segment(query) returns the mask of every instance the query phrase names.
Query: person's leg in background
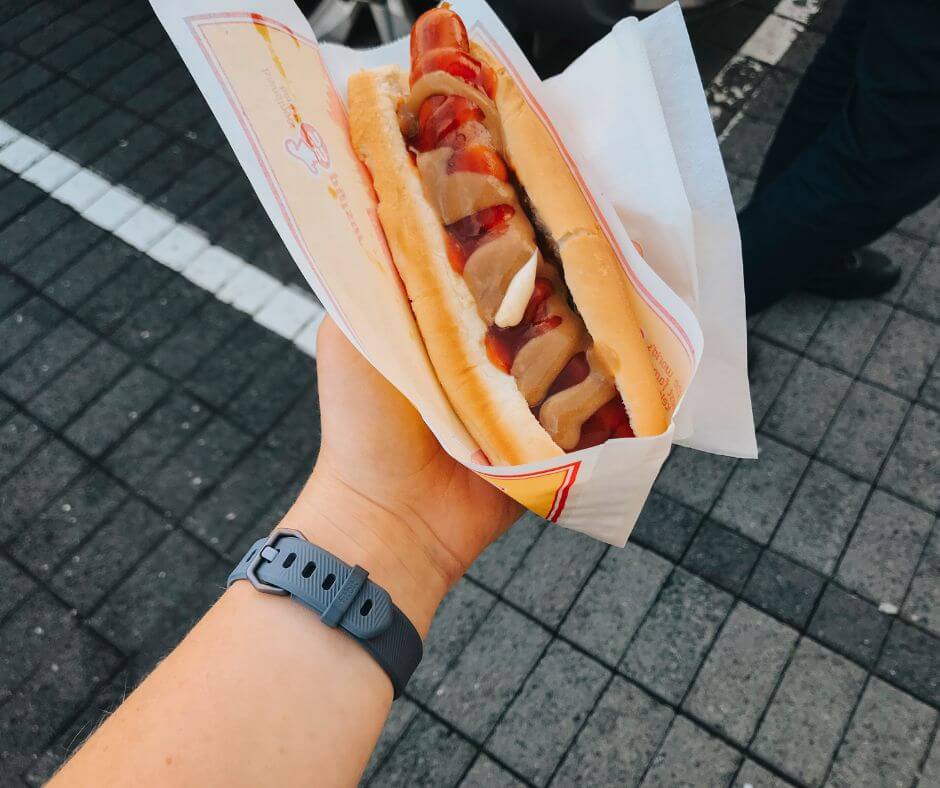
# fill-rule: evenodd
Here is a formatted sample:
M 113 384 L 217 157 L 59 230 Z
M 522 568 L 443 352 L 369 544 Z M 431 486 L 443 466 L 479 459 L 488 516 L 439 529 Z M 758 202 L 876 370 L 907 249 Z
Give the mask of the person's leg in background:
M 779 144 L 775 141 L 755 196 L 740 216 L 748 313 L 755 313 L 816 277 L 838 283 L 840 262 L 893 227 L 901 218 L 926 204 L 940 193 L 940 3 L 905 0 L 850 0 L 833 47 L 824 47 L 821 65 L 810 70 L 812 81 L 794 97 Z M 838 87 L 839 55 L 850 51 L 851 32 L 865 16 L 851 68 L 846 98 L 838 107 L 831 99 Z
M 855 80 L 855 64 L 861 40 L 867 23 L 870 0 L 849 0 L 841 15 L 803 75 L 779 123 L 770 147 L 765 155 L 754 191 L 754 196 L 784 171 L 802 151 L 818 138 L 829 124 L 844 108 Z

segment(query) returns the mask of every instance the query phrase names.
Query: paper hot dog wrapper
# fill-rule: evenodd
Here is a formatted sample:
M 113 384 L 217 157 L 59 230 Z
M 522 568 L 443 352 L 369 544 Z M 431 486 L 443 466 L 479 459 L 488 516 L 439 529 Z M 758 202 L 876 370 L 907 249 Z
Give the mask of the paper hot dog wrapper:
M 372 182 L 351 148 L 344 103 L 347 77 L 357 70 L 395 62 L 408 68 L 407 39 L 368 51 L 317 43 L 306 19 L 291 0 L 259 0 L 236 6 L 232 0 L 151 0 L 155 10 L 201 90 L 284 243 L 321 303 L 362 354 L 413 403 L 445 449 L 455 458 L 546 519 L 618 546 L 626 541 L 674 441 L 695 448 L 744 457 L 757 456 L 746 373 L 744 307 L 740 249 L 731 198 L 681 13 L 676 5 L 644 21 L 624 20 L 562 74 L 543 84 L 494 13 L 482 0 L 451 2 L 471 33 L 502 61 L 558 144 L 633 285 L 633 301 L 672 420 L 662 436 L 615 440 L 550 461 L 506 468 L 480 464 L 483 455 L 454 413 L 433 372 L 378 220 Z

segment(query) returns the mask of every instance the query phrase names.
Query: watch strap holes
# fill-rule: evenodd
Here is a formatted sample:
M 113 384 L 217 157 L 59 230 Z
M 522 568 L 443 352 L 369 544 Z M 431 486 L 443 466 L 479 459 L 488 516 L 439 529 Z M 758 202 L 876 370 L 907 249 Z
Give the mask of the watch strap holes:
M 282 564 L 283 568 L 289 568 L 294 562 L 296 558 L 296 554 L 292 552 L 287 555 L 284 560 Z
M 316 563 L 310 560 L 304 567 L 301 573 L 302 577 L 306 579 L 310 577 L 316 569 Z
M 333 585 L 335 583 L 336 577 L 333 573 L 329 573 L 323 581 L 321 587 L 325 590 L 329 590 Z
M 368 615 L 372 611 L 373 603 L 371 599 L 367 599 L 362 605 L 360 609 L 360 615 L 364 617 Z

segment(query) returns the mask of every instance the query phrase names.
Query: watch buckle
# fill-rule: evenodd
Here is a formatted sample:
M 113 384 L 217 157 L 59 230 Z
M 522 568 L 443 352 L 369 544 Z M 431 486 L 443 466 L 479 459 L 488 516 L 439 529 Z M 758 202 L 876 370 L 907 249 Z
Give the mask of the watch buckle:
M 284 589 L 265 583 L 258 578 L 256 571 L 262 562 L 272 562 L 279 553 L 276 546 L 279 540 L 284 537 L 292 536 L 302 540 L 306 538 L 297 530 L 283 528 L 272 531 L 251 561 L 246 570 L 246 576 L 255 589 L 263 593 L 275 595 L 286 595 L 290 593 Z M 275 555 L 270 557 L 270 550 L 275 550 Z

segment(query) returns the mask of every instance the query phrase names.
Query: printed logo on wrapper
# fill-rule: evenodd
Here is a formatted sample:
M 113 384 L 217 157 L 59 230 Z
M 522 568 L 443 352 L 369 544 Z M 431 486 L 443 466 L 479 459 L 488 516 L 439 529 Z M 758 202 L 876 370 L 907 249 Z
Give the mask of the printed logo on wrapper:
M 254 12 L 222 11 L 222 0 L 153 0 L 154 7 L 204 93 L 287 248 L 325 307 L 370 362 L 414 404 L 449 454 L 540 516 L 615 544 L 623 545 L 671 445 L 674 427 L 653 438 L 617 440 L 561 458 L 518 467 L 486 467 L 476 445 L 453 411 L 434 374 L 380 226 L 370 175 L 353 151 L 340 92 L 351 72 L 385 63 L 407 61 L 407 38 L 377 53 L 356 51 L 332 45 L 318 46 L 301 11 L 289 0 L 258 0 Z M 512 73 L 532 108 L 558 145 L 634 286 L 634 304 L 670 406 L 675 408 L 695 370 L 701 351 L 700 331 L 693 315 L 639 257 L 615 215 L 595 201 L 580 169 L 538 101 L 539 80 L 493 12 L 481 0 L 460 0 L 451 4 Z
M 330 170 L 330 156 L 325 142 L 320 134 L 310 123 L 303 121 L 294 137 L 285 140 L 285 147 L 288 153 L 298 159 L 315 175 L 319 175 L 321 170 Z

